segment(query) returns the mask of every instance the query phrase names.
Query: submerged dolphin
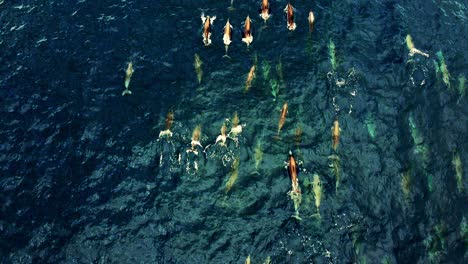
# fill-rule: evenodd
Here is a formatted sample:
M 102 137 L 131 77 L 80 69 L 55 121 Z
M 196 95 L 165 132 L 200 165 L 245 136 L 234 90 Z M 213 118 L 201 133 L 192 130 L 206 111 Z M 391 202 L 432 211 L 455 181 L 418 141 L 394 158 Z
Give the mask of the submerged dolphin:
M 133 63 L 131 61 L 128 65 L 125 76 L 125 82 L 124 80 L 125 89 L 122 93 L 122 96 L 126 95 L 130 95 L 133 93 L 128 89 L 129 87 L 130 82 L 134 71 L 133 67 Z
M 225 45 L 225 53 L 227 53 L 223 56 L 228 57 L 230 57 L 226 54 L 228 53 L 228 48 L 232 41 L 232 32 L 233 28 L 228 19 L 224 28 L 224 30 L 223 41 Z

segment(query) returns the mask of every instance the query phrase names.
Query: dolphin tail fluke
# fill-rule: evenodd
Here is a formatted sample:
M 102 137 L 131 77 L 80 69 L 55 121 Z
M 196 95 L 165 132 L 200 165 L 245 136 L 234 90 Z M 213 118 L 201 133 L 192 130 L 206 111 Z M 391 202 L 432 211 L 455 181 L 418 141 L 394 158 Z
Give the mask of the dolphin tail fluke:
M 128 89 L 126 89 L 122 92 L 122 96 L 127 95 L 131 95 L 132 93 L 132 91 Z
M 298 221 L 302 221 L 302 219 L 299 215 L 297 211 L 294 215 L 291 215 L 291 217 L 297 219 Z
M 227 45 L 225 45 L 225 55 L 223 55 L 223 57 L 231 59 L 229 58 L 231 58 L 228 54 L 228 50 L 229 46 Z

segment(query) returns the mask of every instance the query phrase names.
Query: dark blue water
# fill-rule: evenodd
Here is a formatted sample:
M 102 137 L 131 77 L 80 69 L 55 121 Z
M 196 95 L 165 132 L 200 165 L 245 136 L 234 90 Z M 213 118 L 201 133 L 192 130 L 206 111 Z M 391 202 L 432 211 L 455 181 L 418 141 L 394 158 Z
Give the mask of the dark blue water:
M 269 256 L 272 263 L 466 263 L 468 238 L 466 179 L 467 159 L 468 107 L 463 80 L 467 75 L 467 3 L 463 1 L 381 1 L 375 0 L 295 1 L 297 30 L 288 31 L 284 14 L 285 1 L 271 1 L 272 16 L 265 24 L 258 15 L 259 1 L 234 1 L 230 10 L 230 1 L 0 1 L 0 173 L 0 263 L 243 263 L 250 254 L 252 263 L 264 263 Z M 299 210 L 301 221 L 293 218 L 294 204 L 287 192 L 292 188 L 285 166 L 290 149 L 300 163 L 299 182 L 303 194 Z M 226 147 L 214 144 L 224 122 L 231 129 L 234 112 L 238 113 L 243 130 L 235 142 L 228 139 Z M 201 13 L 218 16 L 213 25 L 213 45 L 204 47 L 201 34 Z M 248 49 L 240 39 L 241 24 L 249 14 L 252 19 L 254 41 Z M 235 28 L 227 59 L 222 39 L 223 27 L 228 17 Z M 207 151 L 189 152 L 193 129 L 201 124 L 200 142 Z M 316 173 L 323 184 L 318 218 L 312 182 Z M 134 67 L 129 96 L 123 96 L 125 70 L 131 61 Z M 172 138 L 158 138 L 165 127 L 166 113 L 173 111 Z M 341 128 L 339 146 L 333 151 L 331 127 L 337 118 Z M 278 134 L 279 111 L 286 101 L 289 107 L 284 126 Z M 410 55 L 405 40 L 409 33 L 416 48 L 429 55 Z M 257 72 L 249 91 L 245 92 L 246 75 L 254 64 Z M 313 32 L 309 33 L 308 10 L 313 9 L 316 20 Z M 202 61 L 200 83 L 193 62 L 196 53 Z M 329 43 L 335 44 L 336 68 L 331 65 Z M 446 66 L 445 77 L 440 68 L 442 55 Z M 272 94 L 272 87 L 278 87 L 276 99 Z M 235 180 L 230 188 L 226 187 L 230 178 Z

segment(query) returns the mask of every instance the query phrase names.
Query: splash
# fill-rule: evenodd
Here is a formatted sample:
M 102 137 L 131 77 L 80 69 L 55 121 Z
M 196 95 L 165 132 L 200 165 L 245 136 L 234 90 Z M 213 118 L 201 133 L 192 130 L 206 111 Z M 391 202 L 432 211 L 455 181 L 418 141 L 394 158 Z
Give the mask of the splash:
M 193 175 L 198 171 L 198 158 L 199 150 L 203 150 L 203 147 L 200 142 L 201 132 L 201 125 L 197 125 L 194 130 L 192 134 L 191 145 L 190 143 L 190 148 L 186 150 L 187 155 L 187 159 L 186 170 L 188 174 Z
M 220 146 L 226 146 L 227 137 L 226 132 L 227 128 L 225 123 L 223 123 L 220 130 L 220 134 L 217 138 L 215 142 L 215 144 L 220 144 Z
M 235 112 L 232 121 L 232 126 L 231 130 L 228 135 L 232 140 L 236 142 L 236 145 L 238 145 L 238 135 L 242 134 L 243 126 L 239 124 L 240 121 L 237 112 Z
M 412 37 L 408 34 L 406 37 L 406 44 L 409 51 L 409 56 L 414 56 L 415 54 L 419 54 L 426 57 L 429 57 L 429 54 L 423 52 L 418 49 L 416 49 L 412 40 Z

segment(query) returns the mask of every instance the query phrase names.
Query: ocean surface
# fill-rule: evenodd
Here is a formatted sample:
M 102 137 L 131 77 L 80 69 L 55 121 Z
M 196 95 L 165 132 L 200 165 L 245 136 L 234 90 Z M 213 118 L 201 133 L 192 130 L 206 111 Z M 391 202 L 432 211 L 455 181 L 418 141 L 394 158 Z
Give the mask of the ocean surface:
M 294 1 L 296 30 L 288 30 L 284 11 L 287 1 L 270 1 L 272 15 L 266 23 L 259 15 L 260 0 L 235 1 L 74 0 L 66 1 L 0 0 L 0 263 L 244 263 L 249 258 L 252 263 L 462 263 L 468 263 L 468 209 L 466 172 L 468 168 L 468 106 L 465 92 L 468 73 L 468 3 L 462 0 L 340 0 Z M 286 169 L 290 150 L 299 165 L 298 178 L 302 201 L 291 200 L 291 180 Z M 203 45 L 201 14 L 216 16 L 212 26 L 212 46 Z M 249 47 L 241 41 L 242 24 L 248 14 L 252 20 L 253 42 Z M 233 40 L 226 53 L 222 30 L 228 18 L 233 26 Z M 129 88 L 133 94 L 122 96 L 127 66 L 131 61 L 134 69 Z M 338 119 L 340 135 L 338 145 L 333 149 L 331 128 Z M 215 142 L 224 123 L 229 135 L 225 146 Z M 199 141 L 202 146 L 191 148 L 192 134 L 198 125 L 201 130 Z M 311 32 L 307 18 L 312 9 L 316 18 Z M 236 123 L 235 112 L 243 132 L 229 133 Z M 289 104 L 282 128 L 280 118 L 284 103 Z M 251 68 L 255 74 L 250 85 L 245 84 Z M 159 136 L 169 125 L 172 136 Z M 166 122 L 167 113 L 173 113 L 173 121 Z

